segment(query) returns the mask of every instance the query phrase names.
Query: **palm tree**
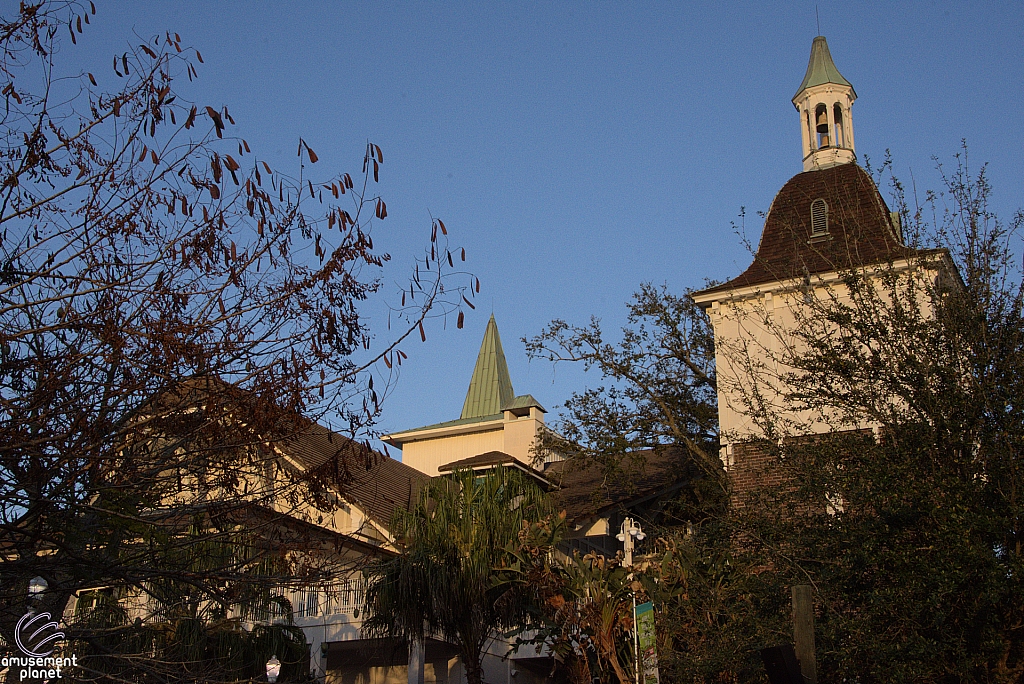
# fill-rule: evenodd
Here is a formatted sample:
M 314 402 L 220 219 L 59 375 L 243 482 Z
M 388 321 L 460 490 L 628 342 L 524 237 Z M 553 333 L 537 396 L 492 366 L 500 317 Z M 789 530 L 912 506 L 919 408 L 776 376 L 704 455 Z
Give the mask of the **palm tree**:
M 541 488 L 520 470 L 499 467 L 480 474 L 465 470 L 429 481 L 412 511 L 399 511 L 390 528 L 402 551 L 396 556 L 378 561 L 366 571 L 367 583 L 366 601 L 368 614 L 362 628 L 369 637 L 396 637 L 415 641 L 431 633 L 458 646 L 469 684 L 482 682 L 482 654 L 487 641 L 499 630 L 515 630 L 527 627 L 528 614 L 522 600 L 525 594 L 504 580 L 504 572 L 514 560 L 520 534 L 532 523 L 553 517 L 551 505 Z

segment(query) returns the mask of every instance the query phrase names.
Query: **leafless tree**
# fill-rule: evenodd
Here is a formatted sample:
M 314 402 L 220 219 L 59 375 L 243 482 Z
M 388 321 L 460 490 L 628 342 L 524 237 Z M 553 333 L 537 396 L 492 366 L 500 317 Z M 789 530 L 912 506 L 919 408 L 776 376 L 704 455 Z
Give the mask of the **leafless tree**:
M 24 611 L 28 582 L 39 575 L 49 583 L 44 605 L 59 615 L 74 591 L 114 583 L 144 588 L 176 571 L 175 582 L 189 584 L 194 604 L 231 602 L 230 583 L 264 561 L 265 554 L 224 556 L 224 564 L 190 565 L 183 550 L 226 541 L 244 526 L 250 551 L 280 547 L 256 542 L 263 530 L 239 519 L 244 506 L 284 512 L 331 511 L 350 471 L 374 455 L 351 440 L 364 439 L 405 355 L 398 345 L 424 333 L 428 317 L 454 315 L 462 328 L 464 303 L 480 284 L 455 266 L 466 254 L 449 248 L 444 222 L 433 219 L 429 244 L 389 318 L 387 338 L 376 340 L 359 314 L 362 302 L 382 294 L 381 269 L 391 256 L 374 248 L 373 227 L 388 216 L 385 202 L 375 191 L 384 157 L 379 146 L 367 143 L 361 174 L 312 178 L 318 155 L 301 138 L 298 142 L 298 173 L 287 176 L 259 159 L 247 141 L 231 135 L 234 119 L 226 106 L 187 102 L 175 89 L 183 78 L 197 79 L 203 58 L 175 33 L 166 33 L 116 55 L 108 73 L 80 73 L 74 65 L 75 44 L 97 10 L 92 2 L 24 2 L 0 21 L 0 422 L 0 633 L 10 645 L 15 623 Z M 288 446 L 314 429 L 316 420 L 328 420 L 339 435 L 331 457 L 308 464 L 288 457 Z

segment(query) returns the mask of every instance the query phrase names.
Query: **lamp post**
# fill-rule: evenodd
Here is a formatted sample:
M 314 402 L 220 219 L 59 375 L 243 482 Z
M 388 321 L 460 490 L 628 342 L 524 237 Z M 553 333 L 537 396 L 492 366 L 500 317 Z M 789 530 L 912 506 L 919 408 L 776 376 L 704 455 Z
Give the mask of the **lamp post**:
M 266 669 L 267 681 L 271 684 L 276 683 L 281 671 L 281 663 L 275 654 L 266 664 Z
M 646 537 L 642 529 L 632 518 L 626 517 L 621 525 L 620 532 L 616 537 L 618 541 L 623 542 L 624 558 L 624 565 L 631 569 L 627 579 L 633 580 L 633 553 L 636 542 L 641 541 Z M 635 664 L 636 683 L 640 684 L 641 670 L 641 656 L 639 646 L 639 634 L 636 622 L 636 599 L 635 592 L 631 588 L 633 608 L 634 628 L 633 632 L 634 640 Z

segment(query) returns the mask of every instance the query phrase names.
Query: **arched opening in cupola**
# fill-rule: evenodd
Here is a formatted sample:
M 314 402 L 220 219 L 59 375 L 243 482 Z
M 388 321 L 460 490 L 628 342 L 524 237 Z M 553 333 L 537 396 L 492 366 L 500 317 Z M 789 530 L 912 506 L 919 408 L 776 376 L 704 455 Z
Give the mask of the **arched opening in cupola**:
M 841 104 L 835 103 L 833 107 L 834 129 L 834 142 L 837 147 L 846 148 L 845 140 L 844 121 Z
M 830 147 L 828 112 L 827 106 L 823 104 L 818 104 L 815 109 L 815 125 L 817 148 L 820 149 Z

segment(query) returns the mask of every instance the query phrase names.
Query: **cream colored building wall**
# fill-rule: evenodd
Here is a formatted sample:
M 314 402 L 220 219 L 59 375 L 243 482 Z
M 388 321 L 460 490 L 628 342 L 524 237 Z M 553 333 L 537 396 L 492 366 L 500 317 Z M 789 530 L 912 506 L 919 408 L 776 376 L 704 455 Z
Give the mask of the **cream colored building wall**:
M 527 464 L 531 464 L 533 459 L 531 451 L 538 432 L 543 423 L 543 414 L 538 408 L 532 407 L 529 415 L 517 418 L 507 411 L 504 426 L 504 445 L 501 450 Z
M 351 669 L 340 672 L 329 671 L 324 680 L 326 684 L 408 684 L 408 671 L 406 665 L 391 667 L 369 667 L 358 669 Z M 461 664 L 455 660 L 447 662 L 424 663 L 424 684 L 457 684 L 464 679 L 461 675 Z
M 792 335 L 797 321 L 792 309 L 795 304 L 793 293 L 769 293 L 762 295 L 716 302 L 709 311 L 715 334 L 720 429 L 723 446 L 747 439 L 765 437 L 764 432 L 754 417 L 759 405 L 789 422 L 792 430 L 799 424 L 805 431 L 820 432 L 827 430 L 826 424 L 805 412 L 796 412 L 787 404 L 784 374 L 791 369 L 785 361 L 803 351 Z M 774 423 L 776 429 L 784 426 Z
M 494 429 L 473 433 L 452 435 L 430 439 L 418 440 L 406 443 L 402 447 L 402 462 L 430 476 L 439 475 L 439 466 L 490 451 L 502 451 L 504 447 L 503 425 L 498 422 Z
M 328 671 L 323 681 L 327 684 L 408 684 L 408 669 L 406 664 L 389 667 L 379 667 L 347 668 L 341 671 Z M 465 680 L 461 663 L 456 657 L 446 661 L 428 662 L 424 663 L 424 684 L 459 684 Z
M 817 311 L 834 303 L 850 304 L 849 292 L 836 274 L 822 274 L 811 289 L 792 283 L 768 284 L 737 293 L 719 295 L 722 299 L 712 302 L 707 311 L 714 328 L 718 387 L 719 415 L 724 462 L 729 466 L 730 445 L 735 442 L 766 437 L 762 427 L 753 416 L 759 403 L 773 416 L 772 425 L 778 436 L 821 433 L 834 429 L 868 428 L 874 425 L 844 423 L 836 415 L 800 410 L 787 397 L 789 391 L 784 376 L 793 370 L 789 362 L 807 350 L 794 334 Z M 940 272 L 935 268 L 910 268 L 910 264 L 896 264 L 909 277 L 921 278 L 918 288 L 924 298 Z M 888 298 L 879 281 L 878 292 L 883 301 Z M 927 316 L 931 304 L 922 300 L 921 304 Z
M 438 475 L 441 466 L 492 451 L 504 452 L 528 464 L 532 462 L 531 450 L 538 431 L 543 424 L 543 412 L 533 406 L 528 415 L 517 417 L 507 410 L 502 419 L 478 424 L 471 424 L 448 429 L 426 430 L 417 438 L 402 437 L 402 462 L 430 476 Z

